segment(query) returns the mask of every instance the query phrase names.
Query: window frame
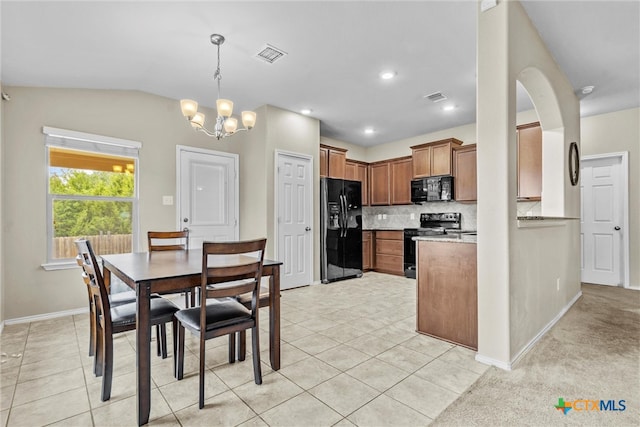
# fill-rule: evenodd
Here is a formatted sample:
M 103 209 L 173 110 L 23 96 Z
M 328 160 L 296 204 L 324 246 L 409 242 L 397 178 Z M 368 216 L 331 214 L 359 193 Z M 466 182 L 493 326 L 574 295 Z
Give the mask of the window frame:
M 46 175 L 46 227 L 47 231 L 46 262 L 41 266 L 46 270 L 57 270 L 78 267 L 74 258 L 67 259 L 53 258 L 53 205 L 56 200 L 101 201 L 124 202 L 132 202 L 132 252 L 137 252 L 139 247 L 139 150 L 142 144 L 136 141 L 124 140 L 116 138 L 47 127 L 42 127 L 45 135 Z M 133 159 L 134 163 L 134 194 L 130 197 L 90 196 L 83 195 L 51 194 L 50 189 L 50 147 L 60 148 L 92 154 L 103 154 L 107 151 L 111 156 Z

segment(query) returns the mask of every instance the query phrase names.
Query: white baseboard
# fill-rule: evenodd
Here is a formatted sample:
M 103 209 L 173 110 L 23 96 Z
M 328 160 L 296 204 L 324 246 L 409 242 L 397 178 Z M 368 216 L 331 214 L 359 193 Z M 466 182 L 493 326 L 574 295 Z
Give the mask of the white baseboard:
M 83 308 L 74 309 L 56 312 L 18 318 L 10 319 L 5 319 L 4 324 L 8 325 L 26 323 L 37 321 L 47 320 L 62 317 L 80 314 L 88 313 L 88 307 Z
M 581 289 L 574 297 L 539 333 L 520 350 L 512 360 L 510 364 L 512 367 L 516 365 L 529 350 L 551 329 L 566 313 L 577 301 L 582 295 Z
M 484 364 L 495 366 L 499 368 L 507 371 L 511 371 L 511 364 L 507 363 L 494 359 L 478 354 L 476 354 L 475 359 L 477 361 Z
M 539 331 L 537 335 L 530 340 L 516 355 L 509 363 L 494 359 L 478 354 L 475 355 L 475 360 L 482 363 L 495 366 L 504 370 L 511 371 L 513 368 L 535 345 L 566 313 L 583 294 L 580 290 L 569 303 L 544 327 Z

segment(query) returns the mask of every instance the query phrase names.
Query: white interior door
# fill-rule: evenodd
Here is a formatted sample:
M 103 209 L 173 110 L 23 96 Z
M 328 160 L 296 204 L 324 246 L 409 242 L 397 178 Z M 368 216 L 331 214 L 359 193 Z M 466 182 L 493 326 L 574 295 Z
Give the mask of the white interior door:
M 239 209 L 238 184 L 237 172 L 238 168 L 238 155 L 208 150 L 195 149 L 191 147 L 177 146 L 178 190 L 178 225 L 179 229 L 188 228 L 190 232 L 190 247 L 201 247 L 203 241 L 233 241 L 239 239 L 238 213 Z
M 281 269 L 281 288 L 285 289 L 307 285 L 311 284 L 313 279 L 312 268 L 313 257 L 312 252 L 312 221 L 313 215 L 312 158 L 307 156 L 280 152 L 276 152 L 276 159 L 277 171 L 276 175 L 277 201 L 277 247 L 278 259 L 284 263 Z
M 624 218 L 623 212 L 624 202 L 621 161 L 619 156 L 601 158 L 583 159 L 580 175 L 581 189 L 581 233 L 582 255 L 582 282 L 617 286 L 623 284 L 624 277 L 623 272 L 624 258 L 623 254 Z

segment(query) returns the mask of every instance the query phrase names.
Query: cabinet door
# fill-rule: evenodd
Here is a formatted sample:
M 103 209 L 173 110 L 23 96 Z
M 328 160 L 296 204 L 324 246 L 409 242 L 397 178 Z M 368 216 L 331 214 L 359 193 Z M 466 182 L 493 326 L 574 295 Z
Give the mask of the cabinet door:
M 453 154 L 453 167 L 455 179 L 454 186 L 454 199 L 457 201 L 477 201 L 477 173 L 476 144 L 468 146 L 463 146 L 458 149 L 454 149 Z
M 423 177 L 427 177 L 431 176 L 431 147 L 425 147 L 421 148 L 412 150 L 413 164 L 413 177 L 416 178 Z
M 408 158 L 391 162 L 390 167 L 391 165 L 391 205 L 404 205 L 411 204 L 411 182 L 413 169 L 412 166 L 412 159 Z
M 320 163 L 319 167 L 320 169 L 320 173 L 319 173 L 321 177 L 327 177 L 328 175 L 328 149 L 321 146 L 319 150 L 320 154 Z
M 448 143 L 440 145 L 434 145 L 431 149 L 431 176 L 446 175 L 452 175 L 451 160 L 451 145 Z
M 357 174 L 357 164 L 348 160 L 347 160 L 345 164 L 345 174 L 344 179 L 351 180 L 359 180 Z
M 346 153 L 341 151 L 337 151 L 329 149 L 328 152 L 328 176 L 332 178 L 337 178 L 344 179 L 345 175 L 346 157 Z
M 372 264 L 371 260 L 372 258 L 372 231 L 362 231 L 362 251 L 363 249 L 362 258 L 362 266 L 363 270 L 368 270 L 372 269 Z
M 532 200 L 541 200 L 542 178 L 542 133 L 540 125 L 536 123 L 530 125 L 526 125 L 519 127 L 517 132 L 518 172 L 518 198 Z
M 362 196 L 362 206 L 369 206 L 369 184 L 368 169 L 367 165 L 361 164 L 356 164 L 356 180 L 360 181 L 362 185 L 361 184 Z
M 390 170 L 388 161 L 383 163 L 378 163 L 370 165 L 370 201 L 371 205 L 390 205 L 390 190 L 389 186 Z

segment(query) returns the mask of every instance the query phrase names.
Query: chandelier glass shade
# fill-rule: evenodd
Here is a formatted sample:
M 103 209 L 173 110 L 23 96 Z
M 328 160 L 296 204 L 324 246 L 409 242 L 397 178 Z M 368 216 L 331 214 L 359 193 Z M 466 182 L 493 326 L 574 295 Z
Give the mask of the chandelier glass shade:
M 215 125 L 213 130 L 205 128 L 205 117 L 203 113 L 198 111 L 198 103 L 190 99 L 182 99 L 180 102 L 182 114 L 190 123 L 195 130 L 204 132 L 206 135 L 221 139 L 232 135 L 240 131 L 246 131 L 250 130 L 254 127 L 256 120 L 256 113 L 252 111 L 242 111 L 241 116 L 242 123 L 244 127 L 238 129 L 238 120 L 232 116 L 233 110 L 233 101 L 220 98 L 220 82 L 222 77 L 220 67 L 220 46 L 224 43 L 225 39 L 222 35 L 216 34 L 211 34 L 211 43 L 217 46 L 217 68 L 214 74 L 214 78 L 217 82 L 218 92 L 218 97 L 216 103 L 217 115 Z

